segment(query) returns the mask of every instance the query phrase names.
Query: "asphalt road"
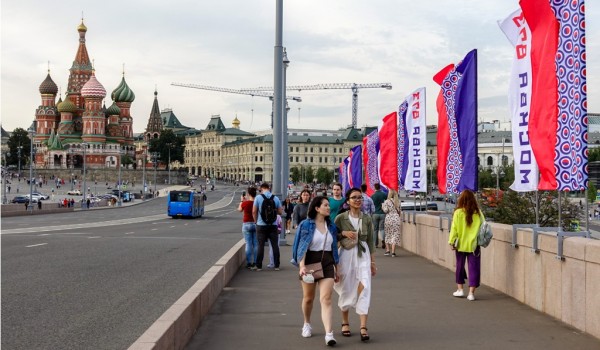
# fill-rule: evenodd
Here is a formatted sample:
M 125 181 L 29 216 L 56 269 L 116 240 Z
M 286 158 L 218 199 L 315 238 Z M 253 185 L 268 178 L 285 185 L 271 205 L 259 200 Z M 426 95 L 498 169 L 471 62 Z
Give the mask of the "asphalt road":
M 7 349 L 126 349 L 170 306 L 242 237 L 240 230 L 241 217 L 236 208 L 241 187 L 222 187 L 208 194 L 207 213 L 202 219 L 171 219 L 166 216 L 166 201 L 164 197 L 137 205 L 109 210 L 78 211 L 71 213 L 8 218 L 2 219 L 1 243 L 2 283 L 2 326 L 1 347 Z

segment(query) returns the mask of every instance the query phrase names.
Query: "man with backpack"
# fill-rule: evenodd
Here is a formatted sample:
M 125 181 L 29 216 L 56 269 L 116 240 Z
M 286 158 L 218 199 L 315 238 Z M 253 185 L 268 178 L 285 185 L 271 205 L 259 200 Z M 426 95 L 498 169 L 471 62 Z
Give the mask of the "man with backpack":
M 253 206 L 253 217 L 256 222 L 256 226 L 258 242 L 258 251 L 256 265 L 258 271 L 262 270 L 262 263 L 264 255 L 264 245 L 268 238 L 273 249 L 275 270 L 279 270 L 280 262 L 280 254 L 278 242 L 277 221 L 277 215 L 283 214 L 283 207 L 279 199 L 271 193 L 269 184 L 265 182 L 260 187 L 261 194 L 256 197 Z

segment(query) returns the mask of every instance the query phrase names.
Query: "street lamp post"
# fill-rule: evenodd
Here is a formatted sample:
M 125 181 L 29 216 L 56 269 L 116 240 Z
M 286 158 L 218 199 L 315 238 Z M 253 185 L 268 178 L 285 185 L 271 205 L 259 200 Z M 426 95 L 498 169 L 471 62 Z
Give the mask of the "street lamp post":
M 19 145 L 18 147 L 17 145 L 18 159 L 18 175 L 20 179 L 21 173 L 21 152 L 23 148 L 23 146 Z
M 34 148 L 33 141 L 35 134 L 37 122 L 35 121 L 34 121 L 30 130 L 30 173 L 29 177 L 30 187 L 29 204 L 29 208 L 33 213 L 33 172 L 34 152 Z
M 81 145 L 83 148 L 83 193 L 82 204 L 82 208 L 86 208 L 86 196 L 87 192 L 86 177 L 86 150 L 88 145 L 86 142 L 82 142 Z
M 173 144 L 174 143 L 168 142 L 170 143 L 166 143 L 166 145 L 168 148 L 168 165 L 167 163 L 168 171 L 168 182 L 169 186 L 171 185 L 170 168 L 171 163 L 170 160 L 170 156 L 171 148 Z
M 8 170 L 7 161 L 7 157 L 11 155 L 9 154 L 11 153 L 7 152 L 4 155 L 4 165 L 6 170 L 2 173 L 2 182 L 1 180 L 2 186 L 2 204 L 7 204 L 7 198 L 6 193 L 7 181 L 6 176 L 8 173 L 7 168 Z
M 122 202 L 121 179 L 121 165 L 123 150 L 121 149 L 119 149 L 119 159 L 117 165 L 119 169 L 118 174 L 118 206 L 122 206 Z
M 156 181 L 158 162 L 159 155 L 158 152 L 152 152 L 153 163 L 154 169 L 154 195 L 156 194 L 157 188 Z
M 146 163 L 146 149 L 143 149 L 143 156 L 142 165 L 143 175 L 142 182 L 143 188 L 142 199 L 144 202 L 146 195 L 146 177 L 145 173 Z

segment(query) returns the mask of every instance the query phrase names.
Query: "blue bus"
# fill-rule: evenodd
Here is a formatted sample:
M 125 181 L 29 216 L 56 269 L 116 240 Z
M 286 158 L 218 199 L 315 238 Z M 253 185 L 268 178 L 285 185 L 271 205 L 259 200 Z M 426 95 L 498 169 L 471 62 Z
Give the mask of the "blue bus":
M 204 194 L 189 190 L 184 191 L 170 191 L 168 197 L 168 215 L 173 218 L 182 217 L 201 217 L 204 213 Z

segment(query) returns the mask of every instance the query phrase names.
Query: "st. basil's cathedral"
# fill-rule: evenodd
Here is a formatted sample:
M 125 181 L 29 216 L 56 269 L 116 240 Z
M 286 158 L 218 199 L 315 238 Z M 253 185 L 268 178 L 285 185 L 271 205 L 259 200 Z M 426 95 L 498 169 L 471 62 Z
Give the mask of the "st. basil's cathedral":
M 120 166 L 122 156 L 135 157 L 135 150 L 132 126 L 133 122 L 129 108 L 136 97 L 125 81 L 124 72 L 121 82 L 111 93 L 112 104 L 107 109 L 102 102 L 106 96 L 106 89 L 97 79 L 87 51 L 85 37 L 87 28 L 82 21 L 77 28 L 79 35 L 79 46 L 69 74 L 68 85 L 64 101 L 60 98 L 56 101 L 58 88 L 49 73 L 39 88 L 42 103 L 35 112 L 36 128 L 34 139 L 36 153 L 35 158 L 36 167 L 55 169 L 81 168 L 85 158 L 85 166 L 89 168 L 115 168 Z

